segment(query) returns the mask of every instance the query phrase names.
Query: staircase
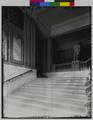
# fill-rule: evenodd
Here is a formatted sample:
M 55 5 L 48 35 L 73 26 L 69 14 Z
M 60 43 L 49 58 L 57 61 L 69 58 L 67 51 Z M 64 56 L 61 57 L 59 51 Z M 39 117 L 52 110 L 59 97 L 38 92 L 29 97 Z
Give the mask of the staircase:
M 37 78 L 37 79 L 24 84 L 19 88 L 14 91 L 6 97 L 4 99 L 4 117 L 14 118 L 19 117 L 47 117 L 87 117 L 88 111 L 86 104 L 87 104 L 88 99 L 86 93 L 86 87 L 85 85 L 89 72 L 88 70 L 83 71 L 65 72 L 60 72 L 48 73 L 48 78 Z

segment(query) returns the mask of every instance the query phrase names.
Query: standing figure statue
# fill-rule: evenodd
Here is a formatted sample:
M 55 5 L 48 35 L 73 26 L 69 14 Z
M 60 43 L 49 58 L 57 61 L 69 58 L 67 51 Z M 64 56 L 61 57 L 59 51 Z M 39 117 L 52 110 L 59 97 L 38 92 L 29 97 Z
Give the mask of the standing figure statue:
M 78 44 L 74 46 L 74 56 L 73 60 L 75 61 L 79 61 L 78 60 L 80 49 L 80 45 Z

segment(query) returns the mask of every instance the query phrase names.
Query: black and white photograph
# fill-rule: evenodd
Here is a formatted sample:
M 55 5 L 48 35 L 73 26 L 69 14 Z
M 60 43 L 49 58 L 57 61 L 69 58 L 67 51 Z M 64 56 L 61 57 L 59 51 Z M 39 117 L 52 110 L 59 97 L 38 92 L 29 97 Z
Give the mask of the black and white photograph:
M 2 92 L 2 114 L 3 118 L 13 119 L 18 118 L 28 118 L 33 119 L 37 118 L 40 119 L 44 118 L 46 119 L 50 118 L 55 119 L 60 118 L 58 119 L 71 118 L 91 118 L 92 112 L 92 104 L 91 106 L 92 98 L 92 91 L 91 89 L 92 83 L 91 51 L 91 7 L 86 6 L 86 7 L 80 6 L 82 7 L 42 7 L 32 6 L 28 7 L 24 6 L 2 6 L 2 27 L 1 31 L 2 35 Z

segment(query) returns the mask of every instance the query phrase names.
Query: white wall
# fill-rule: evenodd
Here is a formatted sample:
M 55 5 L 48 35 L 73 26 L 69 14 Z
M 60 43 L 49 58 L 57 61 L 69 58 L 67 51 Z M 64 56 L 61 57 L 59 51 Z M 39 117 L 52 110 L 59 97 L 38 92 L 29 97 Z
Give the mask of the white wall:
M 26 72 L 30 70 L 32 70 L 27 68 L 11 65 L 7 64 L 4 64 L 3 70 L 4 68 L 3 72 L 4 70 L 3 74 L 4 78 L 4 81 L 6 81 L 14 77 Z

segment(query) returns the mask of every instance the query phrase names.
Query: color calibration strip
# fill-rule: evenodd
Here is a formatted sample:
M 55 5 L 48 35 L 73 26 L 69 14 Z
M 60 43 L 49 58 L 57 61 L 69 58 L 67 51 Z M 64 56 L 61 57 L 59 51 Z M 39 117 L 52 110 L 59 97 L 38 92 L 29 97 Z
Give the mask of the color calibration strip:
M 63 7 L 70 7 L 75 6 L 75 3 L 73 2 L 30 2 L 30 5 L 36 6 L 40 6 L 44 7 L 42 6 L 47 7 L 51 7 L 49 6 L 54 7 L 60 6 Z

